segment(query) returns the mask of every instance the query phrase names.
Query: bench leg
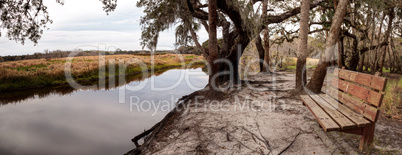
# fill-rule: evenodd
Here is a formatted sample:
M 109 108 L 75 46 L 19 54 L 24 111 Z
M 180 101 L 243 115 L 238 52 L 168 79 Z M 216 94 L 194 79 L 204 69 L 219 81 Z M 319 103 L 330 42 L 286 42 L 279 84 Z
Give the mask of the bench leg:
M 362 151 L 367 148 L 371 146 L 373 142 L 374 136 L 375 127 L 375 123 L 372 123 L 368 126 L 363 128 L 363 131 L 362 136 L 360 141 L 359 150 Z

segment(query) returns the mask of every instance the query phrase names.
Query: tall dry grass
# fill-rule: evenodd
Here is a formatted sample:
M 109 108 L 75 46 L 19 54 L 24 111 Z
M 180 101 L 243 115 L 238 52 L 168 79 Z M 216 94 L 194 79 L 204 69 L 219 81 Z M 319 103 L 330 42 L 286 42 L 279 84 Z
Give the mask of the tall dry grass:
M 102 67 L 108 68 L 111 64 L 116 66 L 121 63 L 130 64 L 125 71 L 126 74 L 133 74 L 142 71 L 138 64 L 145 64 L 149 69 L 151 66 L 151 56 L 147 55 L 108 55 L 103 58 L 98 56 L 85 56 L 70 58 L 56 58 L 49 60 L 41 59 L 25 60 L 10 62 L 4 62 L 0 63 L 0 91 L 15 89 L 28 88 L 49 85 L 57 85 L 66 83 L 65 72 L 67 62 L 71 62 L 71 68 L 70 70 L 73 77 L 78 81 L 85 81 L 97 79 L 99 75 L 98 70 Z M 154 56 L 154 68 L 159 69 L 171 66 L 177 66 L 191 62 L 199 62 L 203 61 L 203 57 L 191 54 L 175 55 L 177 54 L 163 54 Z M 121 74 L 120 72 L 115 74 Z
M 385 94 L 381 108 L 381 110 L 385 116 L 397 119 L 402 119 L 401 116 L 401 111 L 400 111 L 402 107 L 401 108 L 402 98 L 402 78 L 399 78 L 399 80 L 397 79 L 392 79 L 387 82 L 387 88 L 386 86 Z

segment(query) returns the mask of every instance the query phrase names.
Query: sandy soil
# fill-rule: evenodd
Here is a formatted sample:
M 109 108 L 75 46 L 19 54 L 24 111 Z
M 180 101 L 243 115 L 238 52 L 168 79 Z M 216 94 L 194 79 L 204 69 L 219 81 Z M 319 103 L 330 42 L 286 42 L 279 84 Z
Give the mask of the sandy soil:
M 360 154 L 357 150 L 360 136 L 356 136 L 337 132 L 325 133 L 321 128 L 307 107 L 303 106 L 297 95 L 290 95 L 293 88 L 295 78 L 293 73 L 289 73 L 282 72 L 274 75 L 260 74 L 252 76 L 245 80 L 248 85 L 244 84 L 225 91 L 226 95 L 225 99 L 219 102 L 211 101 L 203 97 L 198 97 L 197 101 L 193 100 L 188 104 L 186 111 L 173 119 L 157 133 L 148 137 L 146 146 L 142 148 L 142 154 Z M 377 124 L 374 148 L 365 153 L 383 153 L 384 151 L 388 153 L 397 154 L 401 152 L 401 122 L 394 121 L 390 123 L 381 119 Z

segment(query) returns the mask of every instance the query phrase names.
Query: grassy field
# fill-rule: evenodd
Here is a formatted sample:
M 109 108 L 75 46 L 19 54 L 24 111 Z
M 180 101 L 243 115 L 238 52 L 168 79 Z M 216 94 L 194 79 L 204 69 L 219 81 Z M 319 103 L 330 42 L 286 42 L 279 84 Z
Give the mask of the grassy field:
M 80 82 L 92 81 L 97 80 L 101 77 L 116 76 L 124 74 L 136 74 L 143 71 L 140 64 L 147 67 L 147 70 L 151 69 L 151 55 L 109 55 L 101 59 L 97 56 L 86 56 L 70 58 L 55 58 L 50 60 L 40 59 L 15 61 L 11 62 L 4 62 L 0 63 L 0 91 L 14 90 L 47 86 L 51 86 L 67 84 L 65 73 L 66 64 L 71 64 L 70 70 L 66 69 L 71 74 L 75 81 Z M 179 66 L 188 64 L 192 62 L 200 64 L 204 62 L 202 56 L 200 56 L 189 54 L 184 54 L 181 56 L 173 54 L 164 54 L 160 55 L 155 55 L 154 64 L 154 68 L 155 70 Z M 118 64 L 122 63 L 127 64 L 125 71 L 119 71 Z M 105 74 L 99 74 L 99 71 L 100 71 Z M 114 72 L 111 66 L 114 66 Z M 106 70 L 102 70 L 103 66 Z
M 283 68 L 287 70 L 296 70 L 297 60 L 297 58 L 293 57 L 289 57 L 288 59 L 287 57 L 283 64 L 283 65 L 282 69 Z M 312 68 L 316 67 L 319 61 L 319 59 L 315 59 L 307 58 L 307 63 L 306 61 L 307 68 Z

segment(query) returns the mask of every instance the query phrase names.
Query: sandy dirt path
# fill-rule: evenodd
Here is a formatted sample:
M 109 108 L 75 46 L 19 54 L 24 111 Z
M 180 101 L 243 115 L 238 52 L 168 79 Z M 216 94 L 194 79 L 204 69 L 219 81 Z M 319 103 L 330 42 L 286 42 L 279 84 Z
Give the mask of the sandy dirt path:
M 142 150 L 142 154 L 356 154 L 358 142 L 354 141 L 357 145 L 352 144 L 341 134 L 335 132 L 325 133 L 321 128 L 310 112 L 307 107 L 303 106 L 297 95 L 290 95 L 294 85 L 295 77 L 293 73 L 280 72 L 274 75 L 260 74 L 252 76 L 245 80 L 246 84 L 225 91 L 227 97 L 222 101 L 212 101 L 200 96 L 195 100 L 190 101 L 185 112 L 178 116 L 172 120 L 156 134 L 148 137 L 146 146 Z

